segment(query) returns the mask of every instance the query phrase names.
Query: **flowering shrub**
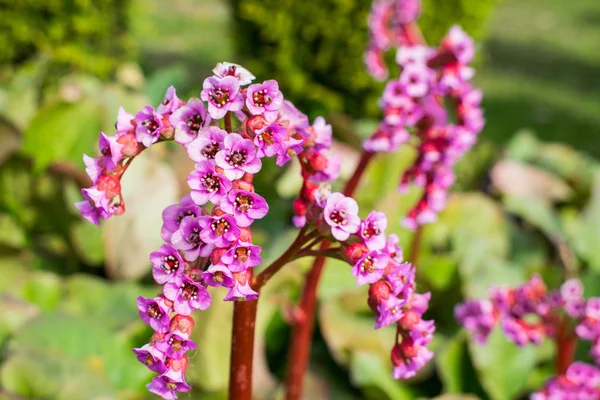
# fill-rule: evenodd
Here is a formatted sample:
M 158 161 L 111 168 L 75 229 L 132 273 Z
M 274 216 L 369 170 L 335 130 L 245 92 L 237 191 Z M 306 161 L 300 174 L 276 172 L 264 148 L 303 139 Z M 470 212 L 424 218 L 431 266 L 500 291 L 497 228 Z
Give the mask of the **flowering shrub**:
M 81 190 L 85 200 L 77 204 L 84 218 L 94 223 L 125 212 L 125 200 L 121 193 L 121 178 L 138 154 L 157 143 L 171 141 L 183 146 L 196 167 L 187 178 L 191 194 L 163 210 L 161 236 L 166 243 L 150 255 L 153 278 L 164 288 L 153 298 L 138 297 L 139 316 L 155 331 L 148 344 L 134 351 L 140 361 L 157 374 L 147 389 L 166 399 L 176 399 L 177 393 L 191 390 L 184 377 L 189 362 L 185 353 L 198 345 L 189 338 L 194 325 L 191 312 L 210 308 L 212 299 L 207 287 L 227 287 L 226 301 L 235 301 L 230 396 L 243 399 L 251 397 L 252 334 L 246 347 L 236 352 L 236 342 L 252 331 L 260 288 L 290 260 L 314 255 L 322 270 L 324 257 L 347 260 L 358 285 L 369 285 L 368 304 L 375 314 L 375 330 L 392 324 L 397 330 L 391 352 L 394 378 L 412 378 L 434 355 L 427 347 L 435 329 L 434 321 L 423 319 L 431 295 L 416 293 L 415 267 L 404 259 L 397 235 L 385 235 L 388 222 L 385 214 L 373 210 L 361 220 L 358 203 L 351 197 L 368 162 L 378 152 L 394 152 L 413 136 L 418 139 L 418 157 L 401 178 L 400 190 L 414 184 L 424 190 L 421 198 L 403 221 L 411 230 L 433 221 L 446 204 L 447 192 L 454 179 L 452 165 L 472 146 L 483 124 L 479 103 L 482 95 L 468 83 L 474 72 L 468 65 L 474 52 L 472 40 L 457 27 L 453 27 L 437 49 L 425 46 L 414 23 L 419 13 L 419 1 L 375 1 L 370 21 L 371 44 L 365 56 L 369 72 L 381 80 L 388 75 L 381 54 L 390 47 L 396 48 L 400 77 L 389 81 L 380 102 L 385 118 L 365 144 L 361 159 L 342 193 L 332 193 L 327 183 L 338 178 L 341 159 L 331 152 L 332 128 L 319 116 L 311 126 L 307 117 L 285 100 L 275 79 L 253 84 L 255 78 L 247 69 L 232 63 L 219 63 L 204 83 L 199 99 L 180 100 L 171 86 L 159 107 L 145 106 L 133 116 L 121 108 L 117 119 L 115 136 L 99 135 L 100 157 L 83 157 L 94 186 Z M 300 229 L 297 238 L 279 258 L 256 275 L 253 271 L 261 262 L 261 248 L 253 244 L 251 224 L 269 213 L 268 201 L 255 191 L 252 178 L 262 169 L 263 160 L 272 156 L 279 167 L 298 157 L 304 184 L 294 205 L 294 224 Z M 297 368 L 290 376 L 302 375 L 303 362 L 296 362 L 293 352 L 289 363 Z M 298 397 L 298 382 L 290 382 L 290 398 Z M 307 350 L 307 343 L 299 343 L 292 348 Z

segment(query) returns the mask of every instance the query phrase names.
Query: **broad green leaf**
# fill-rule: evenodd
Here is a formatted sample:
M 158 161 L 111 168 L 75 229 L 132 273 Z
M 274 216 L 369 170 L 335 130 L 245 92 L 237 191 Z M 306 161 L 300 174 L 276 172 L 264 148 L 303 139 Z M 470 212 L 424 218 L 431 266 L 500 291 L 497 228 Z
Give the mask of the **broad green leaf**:
M 468 358 L 464 332 L 459 333 L 445 343 L 443 347 L 439 351 L 435 358 L 437 369 L 444 386 L 444 392 L 449 393 L 459 393 L 463 391 L 466 378 L 464 364 L 467 357 Z
M 6 338 L 25 323 L 39 314 L 39 309 L 23 300 L 21 300 L 7 293 L 0 295 L 0 307 L 3 311 L 0 315 L 0 347 Z
M 479 374 L 479 380 L 492 400 L 502 400 L 518 398 L 537 362 L 537 348 L 533 346 L 518 347 L 507 340 L 499 328 L 496 328 L 490 335 L 486 344 L 479 344 L 469 339 L 469 348 L 474 365 Z
M 550 203 L 543 201 L 529 198 L 510 196 L 505 196 L 503 201 L 508 211 L 520 216 L 527 221 L 544 232 L 546 236 L 555 241 L 560 241 L 565 239 L 558 215 L 554 211 Z
M 105 380 L 114 390 L 137 390 L 150 380 L 152 373 L 138 363 L 131 350 L 130 344 L 122 340 L 110 330 L 102 319 L 84 318 L 79 318 L 59 313 L 44 314 L 21 327 L 9 344 L 10 354 L 27 358 L 34 361 L 45 355 L 80 361 L 80 368 L 88 366 L 99 378 Z M 70 381 L 64 380 L 61 385 L 65 385 Z M 46 377 L 53 371 L 47 370 Z
M 67 160 L 78 165 L 83 165 L 82 158 L 83 153 L 92 154 L 102 123 L 102 109 L 95 101 L 85 100 L 77 103 L 56 103 L 43 108 L 34 118 L 24 132 L 23 152 L 33 158 L 35 170 L 40 171 L 53 162 Z
M 511 140 L 508 143 L 505 150 L 508 158 L 517 161 L 529 161 L 535 156 L 538 151 L 540 146 L 540 142 L 536 137 L 534 132 L 527 130 L 521 130 L 515 134 Z
M 391 375 L 392 368 L 389 360 L 384 360 L 376 354 L 369 352 L 359 350 L 354 352 L 351 357 L 350 372 L 350 378 L 353 384 L 362 388 L 372 386 L 376 387 L 385 393 L 389 399 L 394 400 L 415 399 L 416 393 L 400 381 L 394 380 Z M 375 398 L 367 396 L 367 398 Z
M 597 272 L 600 272 L 600 252 L 597 251 L 597 245 L 600 241 L 600 171 L 596 171 L 591 196 L 588 204 L 582 214 L 582 220 L 578 234 L 576 238 L 576 242 L 575 248 L 579 250 L 580 254 L 588 263 L 590 267 Z
M 31 303 L 37 306 L 41 310 L 45 312 L 54 310 L 58 305 L 62 296 L 63 289 L 61 279 L 53 273 L 41 271 L 37 271 L 29 274 L 28 278 L 21 290 L 22 297 Z
M 71 239 L 79 257 L 87 263 L 93 265 L 97 265 L 101 264 L 104 258 L 104 253 L 102 236 L 101 231 L 96 225 L 90 223 L 84 219 L 80 219 L 79 221 L 71 225 Z
M 21 140 L 21 136 L 19 131 L 16 126 L 15 126 L 3 117 L 0 114 L 0 166 L 9 158 L 11 154 L 18 150 Z
M 457 274 L 457 270 L 458 264 L 452 255 L 448 255 L 444 254 L 440 255 L 427 252 L 422 255 L 419 262 L 419 272 L 431 285 L 435 290 L 444 290 L 449 288 L 454 281 Z

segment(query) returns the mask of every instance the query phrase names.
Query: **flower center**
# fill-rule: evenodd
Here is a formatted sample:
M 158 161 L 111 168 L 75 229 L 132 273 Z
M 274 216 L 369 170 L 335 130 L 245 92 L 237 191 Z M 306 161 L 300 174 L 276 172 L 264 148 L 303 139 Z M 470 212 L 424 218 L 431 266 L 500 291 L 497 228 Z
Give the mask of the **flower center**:
M 160 319 L 161 318 L 163 314 L 158 305 L 157 304 L 153 304 L 148 307 L 147 314 L 150 318 Z
M 168 343 L 174 351 L 180 351 L 182 347 L 183 341 L 175 339 L 173 336 L 171 336 L 168 341 Z
M 380 234 L 381 230 L 374 224 L 369 224 L 364 228 L 362 233 L 364 238 L 368 239 L 372 237 L 372 236 L 376 236 Z
M 198 246 L 200 243 L 201 242 L 199 234 L 200 232 L 198 228 L 193 228 L 190 233 L 186 239 L 187 242 L 193 245 Z
M 197 298 L 198 288 L 195 286 L 187 282 L 184 282 L 181 288 L 180 288 L 183 299 L 187 301 L 190 300 L 196 300 Z
M 223 219 L 219 219 L 218 221 L 213 221 L 211 224 L 211 228 L 216 235 L 221 236 L 228 231 L 231 225 L 230 224 L 227 220 Z
M 234 259 L 235 259 L 241 262 L 246 262 L 251 254 L 251 250 L 249 248 L 241 247 L 240 247 L 235 250 L 234 256 L 233 254 Z
M 223 272 L 221 271 L 216 271 L 213 275 L 213 280 L 218 283 L 220 283 L 224 281 L 223 274 Z
M 195 134 L 197 134 L 204 121 L 203 120 L 201 115 L 199 114 L 194 114 L 186 117 L 185 119 L 186 127 L 187 125 L 189 131 Z
M 152 355 L 148 354 L 144 360 L 144 364 L 147 366 L 151 366 L 155 361 L 154 357 Z
M 254 104 L 258 107 L 262 107 L 262 106 L 270 104 L 272 100 L 271 96 L 268 95 L 266 89 L 264 89 L 254 92 L 253 97 Z
M 251 209 L 253 206 L 253 199 L 249 196 L 238 194 L 235 201 L 235 204 L 238 211 L 244 213 Z
M 173 390 L 174 390 L 178 387 L 177 386 L 174 382 L 169 382 L 165 385 L 168 389 Z
M 210 100 L 219 108 L 223 107 L 225 104 L 229 102 L 229 92 L 222 88 L 218 87 L 213 90 L 213 91 L 210 95 Z
M 373 273 L 375 270 L 376 260 L 369 255 L 365 259 L 362 263 L 360 267 L 361 274 L 362 273 Z
M 208 192 L 215 192 L 219 190 L 220 188 L 220 183 L 219 179 L 209 172 L 201 178 L 201 181 L 205 188 Z
M 233 151 L 226 157 L 226 161 L 230 164 L 235 167 L 238 167 L 244 165 L 246 161 L 246 152 L 244 151 Z
M 181 211 L 178 215 L 176 219 L 177 226 L 178 225 L 180 225 L 183 218 L 190 216 L 197 217 L 197 215 L 193 212 L 189 210 L 185 211 Z
M 298 154 L 291 148 L 288 148 L 286 152 L 287 152 L 287 153 L 290 157 L 294 157 Z
M 159 125 L 157 121 L 153 118 L 145 120 L 141 123 L 143 125 L 142 126 L 146 128 L 149 133 L 153 133 L 154 132 L 158 129 Z
M 226 72 L 226 75 L 233 76 L 237 75 L 236 74 L 236 70 L 237 70 L 236 66 L 232 66 L 234 65 L 230 66 L 229 66 Z
M 179 262 L 175 257 L 171 255 L 168 255 L 163 257 L 163 264 L 162 262 L 161 267 L 167 274 L 171 274 L 171 273 L 179 268 Z
M 332 212 L 331 211 L 330 218 L 335 224 L 340 225 L 345 225 L 347 222 L 346 215 L 346 211 L 342 209 L 343 210 L 336 210 Z
M 214 159 L 216 155 L 220 150 L 220 146 L 218 142 L 211 142 L 204 147 L 202 151 L 202 155 L 207 158 L 210 159 Z
M 273 138 L 273 136 L 270 131 L 266 131 L 264 132 L 259 134 L 258 136 L 258 140 L 263 142 L 266 146 L 272 146 L 275 142 Z

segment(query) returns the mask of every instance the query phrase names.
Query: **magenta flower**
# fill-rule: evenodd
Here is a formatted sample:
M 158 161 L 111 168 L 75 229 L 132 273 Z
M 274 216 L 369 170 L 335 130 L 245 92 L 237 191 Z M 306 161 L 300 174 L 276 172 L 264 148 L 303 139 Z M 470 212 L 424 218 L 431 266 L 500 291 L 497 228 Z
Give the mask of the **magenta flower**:
M 108 209 L 108 200 L 103 191 L 99 191 L 94 187 L 82 189 L 81 192 L 85 200 L 77 203 L 75 205 L 82 215 L 84 219 L 94 224 L 99 225 L 99 220 L 108 218 L 109 214 L 106 210 Z
M 251 225 L 255 219 L 261 219 L 268 213 L 269 209 L 268 205 L 264 198 L 257 194 L 243 190 L 233 190 L 221 199 L 220 206 L 223 211 L 234 216 L 236 224 L 240 227 L 247 227 Z
M 225 265 L 221 263 L 217 263 L 219 264 L 212 265 L 205 271 L 201 274 L 202 278 L 206 285 L 214 287 L 233 287 L 235 283 L 231 270 Z
M 134 116 L 126 112 L 123 107 L 120 107 L 118 111 L 117 120 L 115 124 L 116 130 L 116 136 L 119 137 L 126 134 L 134 133 L 137 124 L 136 120 Z
M 379 49 L 374 46 L 370 46 L 372 47 L 367 48 L 364 55 L 364 62 L 367 70 L 370 75 L 378 81 L 382 81 L 386 79 L 388 75 L 388 70 L 385 63 L 384 56 L 383 52 Z
M 193 350 L 197 347 L 196 343 L 188 338 L 182 336 L 174 333 L 168 333 L 163 339 L 156 342 L 155 345 L 158 350 L 162 352 L 168 357 L 172 359 L 179 359 L 189 350 Z
M 212 251 L 213 245 L 202 240 L 200 236 L 202 231 L 208 224 L 208 217 L 202 217 L 186 216 L 181 221 L 179 229 L 172 234 L 171 241 L 172 245 L 177 249 L 182 251 L 184 259 L 191 262 L 196 260 L 199 257 L 207 257 Z
M 390 261 L 397 264 L 402 264 L 403 260 L 403 251 L 399 244 L 399 237 L 395 234 L 389 234 L 384 251 L 387 253 L 390 258 Z
M 187 181 L 189 186 L 192 190 L 190 195 L 193 201 L 199 205 L 203 205 L 210 201 L 215 205 L 220 203 L 222 198 L 231 190 L 232 184 L 226 177 L 216 172 L 214 164 L 208 160 L 203 160 L 195 165 L 195 170 L 188 175 Z
M 416 20 L 420 14 L 421 10 L 421 0 L 397 0 L 395 6 L 396 4 L 396 13 L 398 22 L 405 24 L 409 23 Z
M 473 39 L 468 35 L 458 26 L 453 26 L 444 39 L 442 45 L 452 51 L 458 62 L 464 65 L 469 64 L 473 59 L 475 51 Z
M 106 171 L 102 157 L 94 158 L 88 156 L 84 154 L 83 159 L 87 175 L 89 176 L 95 186 L 97 184 L 100 177 Z
M 171 310 L 166 304 L 164 298 L 158 297 L 153 299 L 145 298 L 140 295 L 137 299 L 137 303 L 139 314 L 143 321 L 150 325 L 154 331 L 161 333 L 166 333 L 169 329 L 169 325 L 170 321 L 169 314 Z
M 392 2 L 388 1 L 375 1 L 372 3 L 371 12 L 368 18 L 368 24 L 371 37 L 371 43 L 378 49 L 387 49 L 391 44 L 391 38 L 389 34 L 388 23 L 392 13 Z
M 227 301 L 234 301 L 243 299 L 249 301 L 254 300 L 258 298 L 258 293 L 251 288 L 248 274 L 245 270 L 244 272 L 236 273 L 233 274 L 235 281 L 234 285 L 230 288 L 224 300 Z
M 264 157 L 270 157 L 276 154 L 280 146 L 281 142 L 285 140 L 288 136 L 286 128 L 279 124 L 275 123 L 269 125 L 258 131 L 254 139 L 254 143 L 257 148 L 257 157 L 261 158 Z
M 203 89 L 201 92 L 201 99 L 208 102 L 208 111 L 211 117 L 215 119 L 222 119 L 228 111 L 237 111 L 241 110 L 244 104 L 244 100 L 239 90 L 241 85 L 236 78 L 232 76 L 227 76 L 220 78 L 216 76 L 212 76 L 205 79 L 203 83 Z
M 100 132 L 99 145 L 100 151 L 102 155 L 101 160 L 102 165 L 109 171 L 114 170 L 117 165 L 123 158 L 122 150 L 124 146 L 117 141 L 117 137 L 109 137 L 104 134 L 104 132 Z
M 238 134 L 233 133 L 226 136 L 224 140 L 224 148 L 215 155 L 215 164 L 223 169 L 226 177 L 232 180 L 241 178 L 246 173 L 255 174 L 261 169 L 262 165 L 261 160 L 256 155 L 256 148 L 251 140 L 245 139 Z
M 332 126 L 326 123 L 326 120 L 321 116 L 317 116 L 312 125 L 312 129 L 315 136 L 314 141 L 314 145 L 313 149 L 316 151 L 327 150 L 331 148 L 332 144 Z
M 291 138 L 289 140 L 283 141 L 277 150 L 277 154 L 276 165 L 281 166 L 285 164 L 290 160 L 295 157 L 303 151 L 304 140 Z
M 308 117 L 297 109 L 291 101 L 284 100 L 282 105 L 279 111 L 279 116 L 278 121 L 281 125 L 285 126 L 292 131 L 298 133 L 301 137 L 306 138 L 308 137 L 307 129 L 309 128 L 309 122 Z
M 469 300 L 456 306 L 454 312 L 456 320 L 468 331 L 474 335 L 474 339 L 479 343 L 484 343 L 498 321 L 498 316 L 491 301 L 487 300 Z
M 317 157 L 313 158 L 314 160 L 318 158 L 320 163 L 324 164 L 324 166 L 319 166 L 320 170 L 315 170 L 315 172 L 308 177 L 312 182 L 326 182 L 335 181 L 339 175 L 342 159 L 338 154 L 332 154 L 318 153 Z
M 433 338 L 433 335 L 435 331 L 435 322 L 432 320 L 425 320 L 419 319 L 419 321 L 411 326 L 410 331 L 410 335 L 413 341 L 417 345 L 424 346 L 430 343 Z
M 246 105 L 249 111 L 254 115 L 262 115 L 269 121 L 274 121 L 277 117 L 278 111 L 283 102 L 283 96 L 279 88 L 277 81 L 273 80 L 267 80 L 260 84 L 253 84 L 248 87 L 246 98 Z
M 175 279 L 176 276 L 183 271 L 184 262 L 179 253 L 174 247 L 168 244 L 163 244 L 158 251 L 156 251 L 150 254 L 150 260 L 153 266 L 152 273 L 155 281 L 159 284 L 164 284 Z
M 431 71 L 426 65 L 410 64 L 403 68 L 399 81 L 403 86 L 406 94 L 414 98 L 419 98 L 424 96 L 429 92 L 432 75 Z
M 186 145 L 198 137 L 200 130 L 207 127 L 210 123 L 211 119 L 207 112 L 203 102 L 197 98 L 193 98 L 188 101 L 186 105 L 181 107 L 168 118 L 171 125 L 175 130 L 174 140 L 178 143 Z
M 387 228 L 387 219 L 384 213 L 375 211 L 371 211 L 365 220 L 361 222 L 360 227 L 357 234 L 363 239 L 369 250 L 382 250 L 386 245 L 385 229 Z
M 163 292 L 166 298 L 173 301 L 173 309 L 178 313 L 182 315 L 190 315 L 192 311 L 197 309 L 204 310 L 210 306 L 211 302 L 211 297 L 205 287 L 185 276 L 177 275 L 175 279 L 165 284 Z
M 235 77 L 238 81 L 240 85 L 246 85 L 251 83 L 256 77 L 245 68 L 237 64 L 226 62 L 219 62 L 216 66 L 212 71 L 217 77 L 223 78 L 227 76 L 231 76 Z
M 146 106 L 136 114 L 135 119 L 137 124 L 135 133 L 137 141 L 141 143 L 146 147 L 149 147 L 159 139 L 161 132 L 165 127 L 161 119 L 160 115 L 155 112 L 153 107 L 149 106 Z
M 224 140 L 227 135 L 227 132 L 217 127 L 211 126 L 199 131 L 198 137 L 188 144 L 186 147 L 189 157 L 196 162 L 200 162 L 204 160 L 213 160 L 217 154 L 224 147 Z
M 388 266 L 389 258 L 385 253 L 377 251 L 371 251 L 363 256 L 352 268 L 352 274 L 357 277 L 357 284 L 362 285 L 368 283 L 375 283 L 383 277 L 385 269 Z
M 396 345 L 392 351 L 393 371 L 392 375 L 396 379 L 407 379 L 415 376 L 417 371 L 421 369 L 433 356 L 433 352 L 426 348 L 426 347 L 408 343 L 413 341 L 403 336 L 403 341 L 401 345 Z M 403 350 L 395 350 L 401 348 Z
M 183 218 L 190 216 L 195 217 L 199 217 L 205 214 L 205 213 L 194 201 L 190 195 L 186 195 L 181 199 L 180 203 L 169 206 L 162 212 L 163 225 L 161 229 L 161 237 L 165 242 L 170 242 L 172 237 L 173 233 L 179 230 Z
M 205 221 L 205 225 L 200 233 L 200 237 L 203 242 L 212 244 L 220 248 L 226 248 L 239 239 L 240 235 L 240 230 L 233 216 L 225 214 L 220 216 L 204 217 Z
M 435 52 L 434 50 L 426 46 L 420 45 L 415 45 L 411 46 L 403 46 L 398 49 L 396 55 L 396 61 L 400 66 L 405 67 L 409 65 L 413 64 L 421 66 L 425 66 L 428 60 Z
M 224 253 L 221 257 L 221 263 L 225 264 L 231 272 L 241 272 L 258 265 L 262 262 L 262 258 L 260 257 L 261 249 L 260 247 L 249 243 L 239 241 Z
M 333 193 L 327 198 L 323 213 L 325 221 L 331 228 L 333 237 L 340 241 L 344 241 L 348 239 L 350 235 L 355 233 L 359 230 L 360 220 L 358 216 L 358 205 L 355 200 L 340 193 Z
M 408 131 L 402 127 L 393 127 L 382 122 L 374 134 L 364 142 L 363 146 L 365 150 L 372 152 L 393 152 L 397 151 L 400 145 L 408 141 L 410 138 Z
M 184 102 L 177 97 L 176 91 L 173 85 L 166 89 L 166 93 L 161 103 L 157 108 L 157 113 L 162 115 L 175 113 L 179 108 L 183 106 Z
M 165 372 L 167 368 L 165 364 L 165 354 L 157 349 L 154 345 L 147 344 L 140 348 L 135 348 L 131 350 L 136 354 L 138 361 L 142 363 L 148 367 L 152 371 L 161 374 Z
M 394 296 L 389 296 L 388 298 L 380 302 L 377 306 L 377 315 L 376 320 L 375 329 L 379 329 L 390 325 L 398 321 L 404 314 L 401 308 L 406 304 L 406 300 L 401 300 Z
M 176 392 L 187 392 L 191 390 L 191 388 L 185 381 L 181 380 L 174 380 L 165 375 L 160 375 L 153 378 L 152 382 L 146 386 L 149 391 L 161 397 L 166 400 L 174 400 L 178 398 Z

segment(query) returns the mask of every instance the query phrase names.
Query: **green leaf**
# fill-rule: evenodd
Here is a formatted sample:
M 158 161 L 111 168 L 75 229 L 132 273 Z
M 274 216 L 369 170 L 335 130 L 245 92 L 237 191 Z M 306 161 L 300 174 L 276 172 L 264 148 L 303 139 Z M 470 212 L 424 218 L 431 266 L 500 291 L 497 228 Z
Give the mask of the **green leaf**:
M 510 196 L 505 196 L 503 202 L 508 211 L 520 216 L 527 221 L 544 232 L 546 236 L 554 240 L 563 240 L 564 236 L 558 215 L 554 211 L 550 203 L 529 198 Z
M 104 258 L 103 240 L 102 239 L 101 229 L 85 220 L 82 219 L 71 225 L 71 238 L 79 257 L 85 262 L 92 265 L 96 265 L 101 264 Z
M 391 366 L 388 360 L 384 361 L 377 355 L 369 352 L 361 351 L 357 351 L 353 353 L 350 367 L 350 378 L 353 384 L 362 388 L 373 386 L 381 390 L 392 400 L 411 399 L 416 397 L 415 392 L 399 381 L 393 379 L 391 375 Z
M 82 154 L 91 152 L 102 124 L 102 109 L 98 104 L 90 100 L 86 100 L 78 103 L 56 103 L 46 107 L 40 111 L 30 123 L 24 134 L 23 152 L 33 158 L 35 170 L 40 171 L 53 162 L 64 160 L 68 160 L 79 165 L 83 165 Z
M 537 362 L 537 348 L 533 346 L 518 347 L 506 339 L 500 329 L 496 328 L 489 336 L 486 344 L 479 344 L 469 339 L 469 348 L 475 367 L 479 374 L 479 378 L 483 387 L 493 400 L 501 400 L 518 398 Z
M 597 251 L 597 245 L 600 241 L 600 171 L 596 171 L 591 196 L 588 204 L 582 214 L 580 227 L 575 238 L 575 247 L 593 270 L 600 273 L 600 252 Z
M 150 378 L 152 373 L 138 363 L 131 350 L 131 345 L 121 339 L 108 329 L 103 320 L 88 318 L 79 318 L 58 313 L 49 313 L 40 316 L 22 327 L 8 345 L 14 357 L 19 357 L 35 361 L 46 356 L 51 357 L 56 356 L 61 359 L 77 361 L 79 368 L 92 370 L 98 378 L 105 381 L 116 390 L 139 390 Z M 62 386 L 68 385 L 69 376 L 63 376 Z M 52 370 L 43 368 L 45 376 L 51 376 Z
M 464 390 L 465 374 L 465 370 L 464 366 L 465 360 L 468 357 L 464 333 L 462 332 L 446 342 L 442 349 L 438 351 L 435 360 L 438 372 L 446 393 L 459 393 Z
M 58 305 L 62 296 L 62 282 L 58 276 L 49 272 L 38 271 L 30 273 L 30 274 L 21 291 L 22 297 L 31 303 L 39 307 L 43 311 L 53 311 Z
M 221 301 L 227 290 L 223 288 L 218 288 L 211 291 L 213 301 L 211 307 L 206 310 L 194 313 L 195 327 L 191 337 L 198 345 L 196 352 L 200 355 L 190 365 L 188 372 L 189 381 L 209 391 L 217 391 L 227 387 L 229 379 L 229 350 L 231 346 L 231 336 L 233 309 L 233 303 Z

